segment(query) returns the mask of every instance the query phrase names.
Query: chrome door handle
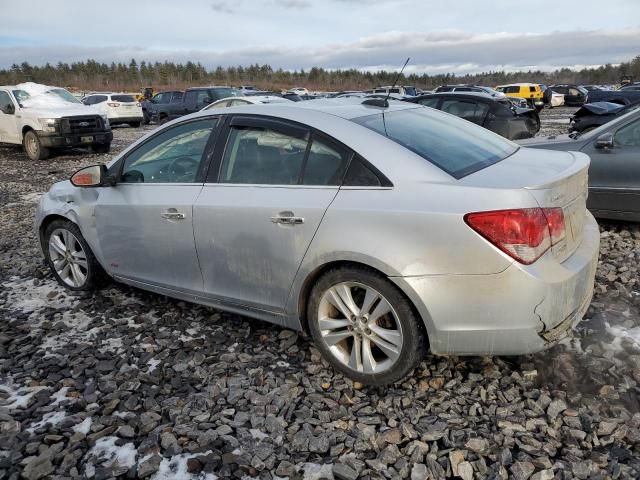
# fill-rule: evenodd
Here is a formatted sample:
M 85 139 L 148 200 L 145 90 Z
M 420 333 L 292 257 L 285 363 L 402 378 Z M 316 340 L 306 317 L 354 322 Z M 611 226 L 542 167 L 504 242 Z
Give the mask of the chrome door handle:
M 161 216 L 166 219 L 173 220 L 182 220 L 186 218 L 185 214 L 181 212 L 173 211 L 175 209 L 172 209 L 169 211 L 161 213 Z
M 304 217 L 298 217 L 291 215 L 284 215 L 280 215 L 271 217 L 270 219 L 272 223 L 287 225 L 298 225 L 304 223 Z

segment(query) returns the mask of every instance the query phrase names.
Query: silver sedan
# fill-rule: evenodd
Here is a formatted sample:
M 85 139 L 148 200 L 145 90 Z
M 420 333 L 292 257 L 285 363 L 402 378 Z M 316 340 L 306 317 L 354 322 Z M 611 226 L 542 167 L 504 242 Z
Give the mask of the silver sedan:
M 241 106 L 197 113 L 164 125 L 129 147 L 109 164 L 83 168 L 65 182 L 55 184 L 41 199 L 36 220 L 43 253 L 57 281 L 73 291 L 97 288 L 107 278 L 155 292 L 241 314 L 309 333 L 326 359 L 349 378 L 368 384 L 384 384 L 404 378 L 426 354 L 523 354 L 538 351 L 565 336 L 582 317 L 591 300 L 599 243 L 598 226 L 586 209 L 588 157 L 583 154 L 525 149 L 469 122 L 429 108 L 399 102 L 356 98 L 308 101 L 290 105 Z

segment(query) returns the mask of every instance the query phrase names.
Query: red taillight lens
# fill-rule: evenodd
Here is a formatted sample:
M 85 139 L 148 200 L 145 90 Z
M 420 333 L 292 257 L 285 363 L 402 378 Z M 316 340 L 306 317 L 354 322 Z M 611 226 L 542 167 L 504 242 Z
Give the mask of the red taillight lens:
M 565 240 L 565 223 L 563 210 L 560 208 L 545 208 L 543 211 L 547 219 L 551 238 L 552 245 L 556 245 Z
M 551 240 L 555 237 L 559 241 L 564 238 L 564 217 L 560 208 L 547 209 L 531 208 L 529 209 L 516 209 L 469 213 L 464 218 L 465 222 L 474 230 L 494 245 L 519 262 L 525 264 L 531 264 L 543 255 L 555 242 Z

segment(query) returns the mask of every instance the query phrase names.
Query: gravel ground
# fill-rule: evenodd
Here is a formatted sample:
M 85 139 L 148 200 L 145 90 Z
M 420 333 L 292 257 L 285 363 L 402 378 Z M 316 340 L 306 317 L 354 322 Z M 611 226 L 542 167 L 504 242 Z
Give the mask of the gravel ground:
M 575 337 L 545 352 L 525 357 L 428 357 L 406 381 L 388 388 L 368 388 L 348 380 L 324 364 L 310 342 L 293 331 L 115 284 L 90 295 L 70 295 L 57 285 L 41 261 L 31 223 L 39 194 L 81 166 L 106 160 L 152 127 L 141 129 L 117 128 L 111 155 L 71 152 L 43 162 L 29 163 L 18 148 L 0 147 L 0 451 L 0 478 L 154 478 L 369 479 L 390 478 L 535 479 L 640 478 L 640 291 L 638 275 L 640 256 L 640 226 L 621 223 L 601 223 L 601 258 L 597 273 L 595 298 Z M 543 134 L 562 132 L 571 109 L 561 108 L 543 112 Z

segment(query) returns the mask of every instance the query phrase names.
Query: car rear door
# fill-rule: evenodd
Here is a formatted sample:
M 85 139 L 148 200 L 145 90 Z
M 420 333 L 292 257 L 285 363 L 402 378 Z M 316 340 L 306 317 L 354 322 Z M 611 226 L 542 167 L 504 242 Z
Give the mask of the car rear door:
M 202 292 L 202 279 L 193 234 L 193 205 L 202 188 L 210 155 L 211 146 L 217 130 L 217 118 L 208 117 L 189 120 L 160 131 L 127 155 L 118 163 L 119 169 L 117 185 L 101 188 L 95 208 L 95 219 L 100 248 L 106 268 L 116 276 L 135 282 L 183 292 Z
M 276 313 L 283 311 L 297 271 L 327 209 L 335 197 L 351 154 L 347 149 L 301 125 L 268 118 L 236 115 L 228 118 L 224 133 L 216 147 L 217 169 L 213 167 L 194 208 L 194 230 L 206 294 L 215 299 Z
M 591 165 L 589 171 L 589 191 L 588 208 L 599 211 L 628 212 L 634 215 L 640 215 L 640 119 L 635 119 L 624 125 L 620 126 L 613 131 L 614 148 L 598 148 L 595 138 L 581 150 L 591 157 Z

